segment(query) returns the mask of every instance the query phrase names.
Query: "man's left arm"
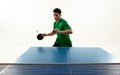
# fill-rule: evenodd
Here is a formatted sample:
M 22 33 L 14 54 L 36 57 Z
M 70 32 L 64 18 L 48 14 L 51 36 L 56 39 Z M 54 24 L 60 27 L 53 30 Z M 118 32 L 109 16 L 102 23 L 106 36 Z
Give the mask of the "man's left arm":
M 72 34 L 74 32 L 70 29 L 60 31 L 59 29 L 58 29 L 53 30 L 57 33 L 64 34 Z
M 58 29 L 53 30 L 57 33 L 64 34 L 72 34 L 73 33 L 71 29 L 69 29 L 61 31 Z
M 64 24 L 65 25 L 63 25 L 65 30 L 61 30 L 61 31 L 58 29 L 53 30 L 57 33 L 64 34 L 72 34 L 73 32 L 70 26 L 66 21 Z

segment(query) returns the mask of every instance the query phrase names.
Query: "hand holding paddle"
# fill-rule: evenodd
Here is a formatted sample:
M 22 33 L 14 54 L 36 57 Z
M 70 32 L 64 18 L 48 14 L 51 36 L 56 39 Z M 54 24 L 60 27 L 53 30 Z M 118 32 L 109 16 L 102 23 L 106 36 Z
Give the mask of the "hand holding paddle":
M 37 35 L 37 39 L 40 40 L 42 40 L 44 37 L 41 33 Z

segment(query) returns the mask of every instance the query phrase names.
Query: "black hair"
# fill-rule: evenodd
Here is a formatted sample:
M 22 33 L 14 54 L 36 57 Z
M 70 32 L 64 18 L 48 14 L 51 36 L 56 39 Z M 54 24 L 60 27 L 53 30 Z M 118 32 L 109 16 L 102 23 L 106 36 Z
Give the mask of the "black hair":
M 57 8 L 56 8 L 52 11 L 59 14 L 61 14 L 61 9 Z

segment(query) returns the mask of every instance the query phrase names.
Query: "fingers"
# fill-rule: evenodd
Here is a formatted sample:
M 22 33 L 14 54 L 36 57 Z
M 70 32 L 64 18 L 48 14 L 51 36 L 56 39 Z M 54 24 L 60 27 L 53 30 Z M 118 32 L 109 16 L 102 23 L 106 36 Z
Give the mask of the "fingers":
M 54 32 L 57 33 L 59 32 L 59 29 L 55 28 L 57 29 L 54 29 Z

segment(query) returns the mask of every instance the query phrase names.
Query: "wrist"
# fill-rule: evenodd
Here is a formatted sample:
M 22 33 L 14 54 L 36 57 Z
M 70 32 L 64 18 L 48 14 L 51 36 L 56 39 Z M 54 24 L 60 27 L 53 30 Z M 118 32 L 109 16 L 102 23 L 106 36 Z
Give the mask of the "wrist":
M 43 37 L 47 36 L 47 34 L 42 34 Z
M 45 34 L 45 36 L 48 36 L 48 34 Z
M 62 31 L 59 31 L 60 34 L 62 34 Z

